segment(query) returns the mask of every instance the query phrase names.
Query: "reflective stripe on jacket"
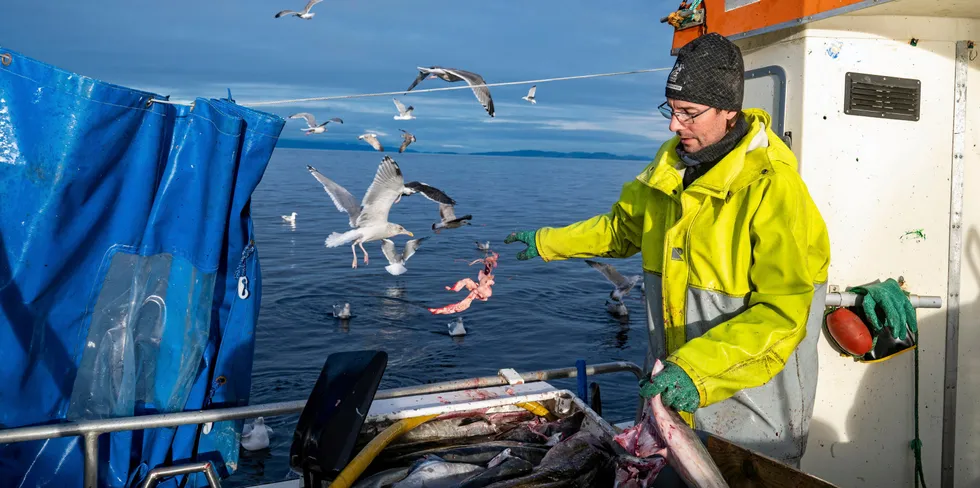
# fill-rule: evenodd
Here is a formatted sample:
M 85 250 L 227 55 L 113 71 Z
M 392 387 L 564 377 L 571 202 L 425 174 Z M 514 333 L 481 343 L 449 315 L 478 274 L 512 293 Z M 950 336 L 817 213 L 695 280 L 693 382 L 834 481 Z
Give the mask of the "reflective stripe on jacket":
M 760 425 L 777 440 L 804 442 L 816 385 L 816 342 L 822 316 L 830 254 L 827 228 L 796 168 L 795 155 L 770 128 L 770 116 L 761 109 L 743 110 L 751 129 L 738 145 L 710 170 L 684 189 L 680 170 L 685 167 L 676 154 L 677 136 L 663 144 L 653 162 L 632 181 L 626 183 L 611 212 L 560 228 L 544 228 L 537 231 L 536 248 L 544 261 L 591 257 L 628 257 L 640 251 L 646 278 L 650 340 L 647 369 L 652 366 L 652 358 L 665 358 L 684 369 L 697 387 L 702 402 L 694 418 L 684 416 L 692 425 L 735 441 L 758 442 Z M 802 447 L 769 451 L 774 457 L 788 459 L 802 455 Z

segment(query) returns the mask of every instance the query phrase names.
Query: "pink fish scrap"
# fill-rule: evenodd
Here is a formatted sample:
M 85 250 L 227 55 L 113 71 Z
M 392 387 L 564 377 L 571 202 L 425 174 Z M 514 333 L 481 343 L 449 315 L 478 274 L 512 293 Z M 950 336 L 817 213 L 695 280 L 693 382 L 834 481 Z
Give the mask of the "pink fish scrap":
M 493 293 L 491 287 L 494 283 L 494 277 L 492 272 L 497 265 L 498 253 L 492 252 L 487 258 L 475 260 L 469 264 L 472 265 L 479 262 L 484 264 L 483 268 L 478 274 L 478 283 L 469 278 L 465 278 L 457 282 L 451 287 L 447 286 L 446 289 L 450 291 L 457 292 L 464 288 L 470 291 L 466 298 L 458 302 L 438 308 L 427 308 L 433 314 L 451 314 L 460 312 L 469 308 L 473 300 L 487 301 Z
M 618 463 L 615 486 L 644 488 L 651 485 L 659 472 L 666 464 L 670 464 L 685 481 L 688 486 L 700 488 L 727 488 L 728 486 L 716 464 L 698 437 L 677 412 L 666 407 L 658 394 L 650 399 L 639 423 L 615 436 L 614 440 L 633 456 L 654 462 L 646 464 L 624 459 Z M 651 374 L 658 374 L 663 368 L 663 363 L 657 359 Z

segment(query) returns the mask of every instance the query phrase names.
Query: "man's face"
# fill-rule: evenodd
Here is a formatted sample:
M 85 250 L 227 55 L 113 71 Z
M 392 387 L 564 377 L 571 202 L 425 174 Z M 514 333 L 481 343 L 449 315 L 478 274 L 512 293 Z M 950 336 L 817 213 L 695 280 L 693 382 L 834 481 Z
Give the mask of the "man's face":
M 667 103 L 674 115 L 670 119 L 669 129 L 680 137 L 680 143 L 685 151 L 689 153 L 694 153 L 721 140 L 727 132 L 727 127 L 737 114 L 737 111 L 719 110 L 708 106 L 685 101 L 668 99 Z

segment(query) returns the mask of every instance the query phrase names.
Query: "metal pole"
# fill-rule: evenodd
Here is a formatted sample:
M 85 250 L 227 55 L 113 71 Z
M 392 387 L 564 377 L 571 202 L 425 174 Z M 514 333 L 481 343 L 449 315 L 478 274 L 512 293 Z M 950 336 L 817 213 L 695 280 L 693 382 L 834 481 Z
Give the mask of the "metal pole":
M 972 41 L 957 41 L 955 51 L 954 98 L 952 148 L 949 248 L 948 255 L 948 271 L 944 386 L 942 438 L 941 473 L 941 488 L 950 488 L 954 487 L 955 475 L 954 465 L 955 453 L 958 349 L 958 335 L 960 312 L 959 296 L 962 247 L 962 214 L 964 190 L 964 160 L 967 103 L 967 85 L 969 54 L 972 48 Z
M 421 394 L 436 393 L 466 389 L 508 385 L 507 379 L 499 375 L 458 380 L 454 380 L 438 383 L 410 386 L 379 391 L 375 397 L 377 399 L 387 399 Z M 643 376 L 642 369 L 637 365 L 630 362 L 612 362 L 586 366 L 586 375 L 604 374 L 622 371 L 630 371 L 638 380 Z M 537 371 L 519 374 L 526 383 L 556 379 L 573 378 L 578 377 L 578 370 L 574 367 Z
M 220 488 L 220 483 L 210 462 L 200 462 L 198 463 L 191 463 L 174 466 L 160 467 L 155 468 L 149 471 L 141 488 L 153 488 L 163 479 L 179 475 L 200 472 L 204 472 L 210 487 L 215 488 Z
M 825 305 L 831 307 L 850 307 L 858 305 L 863 302 L 863 296 L 855 293 L 845 292 L 831 292 L 827 293 Z M 914 308 L 942 308 L 942 297 L 934 296 L 908 295 L 909 300 Z
M 96 488 L 98 483 L 98 467 L 99 449 L 98 444 L 99 432 L 89 432 L 84 434 L 83 439 L 84 467 L 84 488 Z

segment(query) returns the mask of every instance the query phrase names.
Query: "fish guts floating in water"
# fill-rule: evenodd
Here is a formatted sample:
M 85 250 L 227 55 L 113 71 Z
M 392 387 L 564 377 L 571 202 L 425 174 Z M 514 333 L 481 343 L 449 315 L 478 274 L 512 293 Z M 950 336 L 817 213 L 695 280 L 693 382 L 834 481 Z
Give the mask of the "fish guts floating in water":
M 484 267 L 478 274 L 478 282 L 474 282 L 472 279 L 466 278 L 457 282 L 451 287 L 446 287 L 447 290 L 457 292 L 464 288 L 470 290 L 468 296 L 459 302 L 439 308 L 427 308 L 433 314 L 451 314 L 460 312 L 469 308 L 473 300 L 487 301 L 492 294 L 491 287 L 494 283 L 493 269 L 497 266 L 497 260 L 499 256 L 496 252 L 491 251 L 490 255 L 483 259 L 474 260 L 470 265 L 480 262 L 484 263 Z

